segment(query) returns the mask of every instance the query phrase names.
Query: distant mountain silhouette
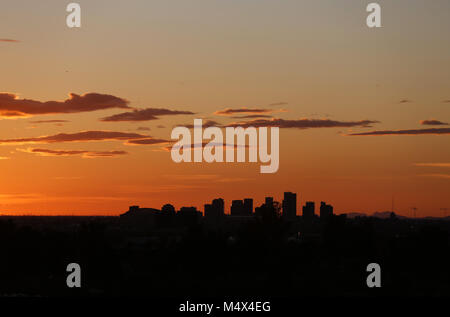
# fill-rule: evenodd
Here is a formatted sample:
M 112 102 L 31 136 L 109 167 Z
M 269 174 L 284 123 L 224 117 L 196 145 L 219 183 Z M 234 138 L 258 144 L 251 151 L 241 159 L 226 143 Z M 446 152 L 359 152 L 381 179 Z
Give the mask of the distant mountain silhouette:
M 352 219 L 359 217 L 372 217 L 382 219 L 387 219 L 391 218 L 392 211 L 384 211 L 382 212 L 375 212 L 372 214 L 367 214 L 359 212 L 350 212 L 346 213 L 347 217 L 347 218 Z M 407 219 L 407 217 L 398 215 L 394 213 L 395 217 L 401 219 Z M 435 218 L 438 219 L 440 218 Z
M 383 219 L 387 219 L 391 218 L 392 214 L 394 214 L 396 218 L 402 219 L 406 219 L 408 217 L 400 216 L 396 214 L 391 211 L 384 211 L 382 212 L 375 212 L 370 216 L 373 217 Z
M 352 219 L 358 217 L 367 217 L 368 215 L 364 213 L 356 212 L 348 212 L 350 213 L 346 213 L 348 218 Z

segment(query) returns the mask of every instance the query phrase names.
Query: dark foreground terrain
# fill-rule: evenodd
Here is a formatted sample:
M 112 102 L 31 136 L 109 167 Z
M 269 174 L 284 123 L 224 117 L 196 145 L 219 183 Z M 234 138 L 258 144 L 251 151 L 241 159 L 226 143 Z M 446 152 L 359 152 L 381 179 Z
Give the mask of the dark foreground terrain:
M 422 220 L 390 218 L 384 219 L 364 217 L 352 219 L 335 216 L 325 223 L 317 219 L 307 223 L 300 218 L 293 223 L 284 221 L 279 217 L 250 218 L 233 227 L 212 227 L 202 220 L 172 223 L 169 218 L 156 224 L 136 226 L 121 217 L 7 217 L 0 217 L 0 295 L 5 296 L 184 296 L 188 294 L 194 296 L 254 295 L 259 296 L 370 296 L 374 294 L 397 296 L 450 296 L 450 253 L 449 242 L 450 222 L 443 220 Z M 382 288 L 367 288 L 367 265 L 374 262 L 381 266 Z M 81 288 L 68 288 L 66 266 L 74 262 L 81 265 Z

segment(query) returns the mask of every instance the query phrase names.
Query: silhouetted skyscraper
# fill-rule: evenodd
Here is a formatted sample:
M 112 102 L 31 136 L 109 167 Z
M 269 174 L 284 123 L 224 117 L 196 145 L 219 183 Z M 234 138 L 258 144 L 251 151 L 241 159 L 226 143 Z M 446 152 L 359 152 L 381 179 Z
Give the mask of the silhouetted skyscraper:
M 205 204 L 204 207 L 205 217 L 210 218 L 218 218 L 224 216 L 224 200 L 221 198 L 217 198 L 219 199 L 214 199 L 211 204 Z
M 218 215 L 220 217 L 224 215 L 224 200 L 221 198 L 216 198 L 218 199 L 214 199 L 212 202 L 213 209 L 217 211 Z
M 320 209 L 320 219 L 323 220 L 327 220 L 331 218 L 333 214 L 333 208 L 332 206 L 325 203 L 326 202 L 321 202 Z
M 189 226 L 197 224 L 200 219 L 201 219 L 202 215 L 202 213 L 195 208 L 197 207 L 181 207 L 179 211 L 177 212 L 177 216 L 178 220 L 181 224 Z
M 253 211 L 253 199 L 247 198 L 245 198 L 243 203 L 244 213 L 247 215 L 252 215 Z
M 315 214 L 315 203 L 310 201 L 308 203 L 307 201 L 304 207 L 303 205 L 302 215 L 304 220 L 310 220 L 314 218 Z
M 233 200 L 232 203 L 230 213 L 233 216 L 240 216 L 244 215 L 244 204 L 242 200 Z
M 267 206 L 268 207 L 272 207 L 273 205 L 273 197 L 265 197 L 265 203 Z
M 207 218 L 211 217 L 215 217 L 216 216 L 213 208 L 212 204 L 205 204 L 204 207 L 204 216 Z
M 297 195 L 294 193 L 289 192 L 285 192 L 284 194 L 284 198 L 282 202 L 282 215 L 284 219 L 289 220 L 295 220 L 297 208 L 296 207 L 297 199 Z

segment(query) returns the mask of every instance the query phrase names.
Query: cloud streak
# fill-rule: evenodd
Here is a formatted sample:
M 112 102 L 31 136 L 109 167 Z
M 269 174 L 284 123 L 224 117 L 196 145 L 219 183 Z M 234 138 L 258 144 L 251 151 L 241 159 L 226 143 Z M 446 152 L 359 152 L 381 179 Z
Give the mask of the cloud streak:
M 449 125 L 449 124 L 438 120 L 432 119 L 428 120 L 421 120 L 420 123 L 422 125 Z
M 55 123 L 66 123 L 71 121 L 65 120 L 37 120 L 35 121 L 28 121 L 29 123 L 36 124 Z
M 146 121 L 155 120 L 159 119 L 159 116 L 174 115 L 191 115 L 195 113 L 188 111 L 184 111 L 172 110 L 161 108 L 147 108 L 145 109 L 136 109 L 132 111 L 128 112 L 121 113 L 99 119 L 100 121 L 109 122 L 138 121 Z
M 62 114 L 85 112 L 115 108 L 130 108 L 127 100 L 111 95 L 95 93 L 88 93 L 81 95 L 70 93 L 69 98 L 63 101 L 48 101 L 44 102 L 28 99 L 20 99 L 17 94 L 9 93 L 0 93 L 0 117 L 21 117 L 35 115 Z
M 160 139 L 148 137 L 149 138 L 135 139 L 129 140 L 124 144 L 129 145 L 150 145 L 161 144 L 170 143 L 174 141 L 164 139 Z
M 148 136 L 136 133 L 130 133 L 110 131 L 81 131 L 83 132 L 69 133 L 62 133 L 54 135 L 27 138 L 7 139 L 0 139 L 0 145 L 16 144 L 37 143 L 52 143 L 75 142 L 102 141 L 120 140 L 124 140 L 139 139 L 148 138 Z
M 450 163 L 415 163 L 414 165 L 416 166 L 425 167 L 450 167 Z
M 239 108 L 231 109 L 233 108 L 228 108 L 214 112 L 215 115 L 224 116 L 230 116 L 238 114 L 257 115 L 266 115 L 275 112 L 285 112 L 287 111 L 283 109 L 273 110 L 275 109 L 255 108 L 250 108 L 242 107 L 244 108 Z
M 202 128 L 215 127 L 219 127 L 223 126 L 219 123 L 213 120 L 206 120 L 206 121 L 202 123 Z M 197 127 L 193 124 L 187 124 L 182 126 L 187 128 L 189 129 L 193 129 L 191 128 Z M 196 126 L 199 127 L 201 126 Z M 182 125 L 178 125 L 180 126 Z
M 387 130 L 373 131 L 357 133 L 347 134 L 347 136 L 371 136 L 394 135 L 441 135 L 450 134 L 450 128 L 430 128 L 428 129 L 424 129 L 402 130 Z
M 272 118 L 272 116 L 270 115 L 259 114 L 256 114 L 252 115 L 237 116 L 231 117 L 234 119 L 245 119 L 262 118 Z
M 230 148 L 238 149 L 239 148 L 249 148 L 249 145 L 231 144 L 227 144 L 211 142 L 205 142 L 201 143 L 195 143 L 179 145 L 170 145 L 163 148 L 163 150 L 170 151 L 174 149 L 178 150 L 182 148 L 191 148 L 189 149 L 193 150 L 196 148 L 203 148 L 203 149 L 208 147 L 222 147 L 223 149 Z M 173 140 L 172 143 L 174 143 Z
M 276 118 L 271 119 L 259 119 L 248 121 L 235 122 L 226 126 L 233 127 L 239 127 L 237 126 L 246 127 L 268 127 L 291 128 L 301 129 L 318 128 L 323 128 L 346 127 L 371 127 L 372 124 L 379 123 L 379 121 L 366 120 L 354 121 L 338 121 L 326 119 L 308 119 L 288 120 Z
M 0 39 L 0 42 L 16 43 L 17 43 L 21 42 L 19 40 L 11 39 Z
M 86 158 L 111 157 L 113 157 L 128 154 L 128 152 L 124 151 L 98 151 L 76 150 L 55 150 L 36 148 L 28 148 L 30 149 L 22 150 L 18 149 L 18 150 L 29 153 L 36 154 L 42 156 L 80 156 Z

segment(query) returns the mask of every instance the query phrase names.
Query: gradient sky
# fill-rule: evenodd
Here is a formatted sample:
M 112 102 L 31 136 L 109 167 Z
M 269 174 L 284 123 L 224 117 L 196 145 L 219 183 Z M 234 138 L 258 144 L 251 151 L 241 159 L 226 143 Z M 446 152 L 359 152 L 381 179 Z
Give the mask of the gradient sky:
M 169 201 L 177 208 L 186 205 L 200 208 L 215 197 L 223 197 L 229 206 L 230 200 L 253 197 L 259 205 L 267 194 L 281 201 L 283 191 L 297 192 L 300 205 L 307 201 L 326 201 L 334 205 L 336 213 L 388 211 L 395 196 L 395 212 L 411 216 L 411 207 L 418 207 L 418 215 L 442 216 L 450 205 L 450 135 L 450 74 L 450 2 L 446 0 L 412 0 L 378 1 L 382 7 L 382 29 L 370 29 L 365 25 L 367 1 L 353 0 L 221 0 L 77 1 L 82 7 L 82 28 L 70 29 L 65 25 L 67 1 L 45 1 L 3 0 L 0 6 L 0 92 L 16 95 L 16 101 L 7 102 L 4 93 L 0 99 L 0 168 L 0 214 L 120 214 L 132 204 L 158 208 Z M 14 143 L 10 141 L 67 133 L 78 135 L 83 131 L 107 131 L 145 135 L 158 139 L 169 139 L 173 126 L 192 124 L 195 117 L 226 124 L 240 120 L 213 114 L 226 108 L 239 109 L 244 107 L 276 110 L 266 115 L 287 120 L 311 119 L 320 122 L 331 120 L 338 122 L 379 121 L 370 127 L 280 128 L 280 170 L 275 174 L 259 174 L 259 164 L 214 164 L 173 163 L 163 144 L 131 145 L 125 140 L 100 140 L 88 142 Z M 116 108 L 82 112 L 76 103 L 70 113 L 43 113 L 11 116 L 14 107 L 24 108 L 28 102 L 65 101 L 70 93 L 82 96 L 91 93 L 106 95 L 118 103 Z M 162 115 L 153 120 L 135 122 L 99 121 L 103 118 L 133 110 L 125 107 L 136 109 L 157 108 L 196 113 Z M 425 134 L 424 129 L 437 129 Z

